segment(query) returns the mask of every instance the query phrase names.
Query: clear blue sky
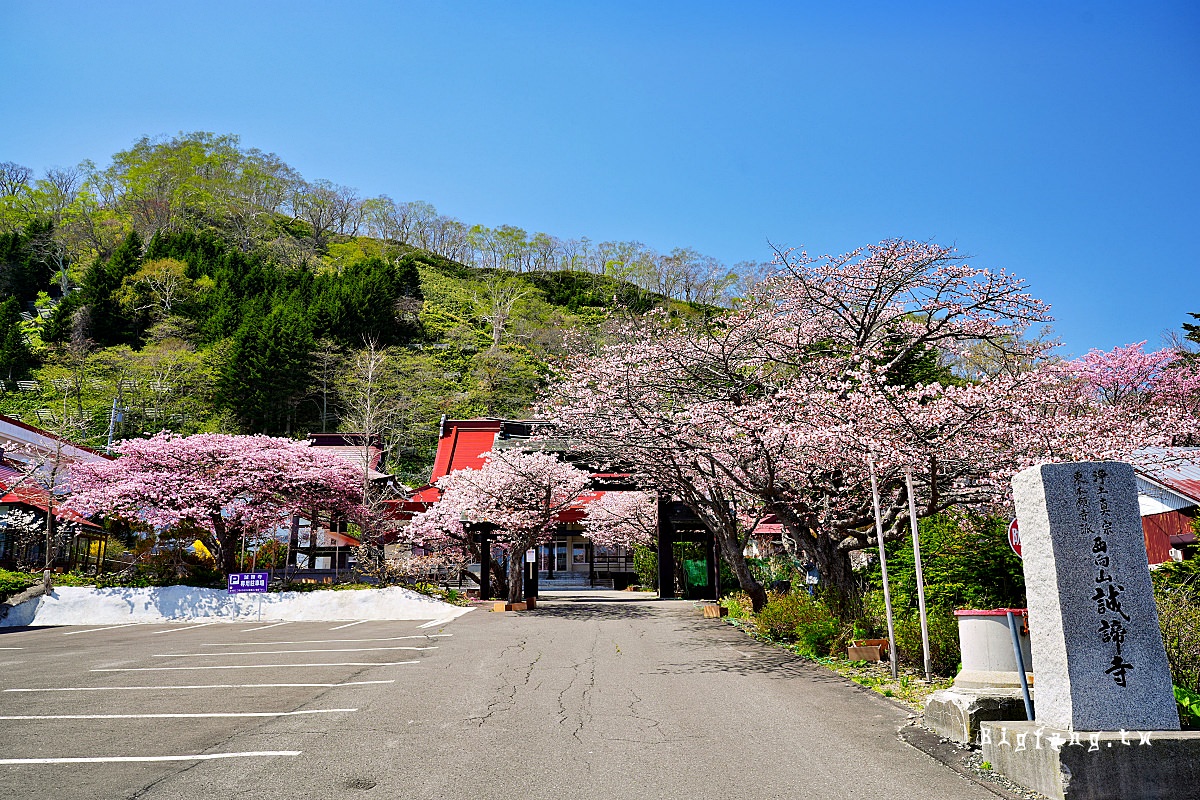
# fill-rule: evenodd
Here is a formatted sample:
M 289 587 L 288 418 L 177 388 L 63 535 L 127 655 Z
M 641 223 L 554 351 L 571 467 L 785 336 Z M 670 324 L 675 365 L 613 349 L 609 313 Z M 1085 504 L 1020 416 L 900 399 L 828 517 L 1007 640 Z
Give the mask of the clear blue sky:
M 1200 307 L 1200 274 L 1192 239 L 1200 221 L 1200 8 L 1193 2 L 962 3 L 548 2 L 307 3 L 303 2 L 1 2 L 0 157 L 37 168 L 106 158 L 141 136 L 197 130 L 238 133 L 244 144 L 275 152 L 311 179 L 322 177 L 401 200 L 425 200 L 468 223 L 511 224 L 568 238 L 639 240 L 659 249 L 689 245 L 730 263 L 770 258 L 767 240 L 833 253 L 896 236 L 955 244 L 979 266 L 1004 267 L 1030 280 L 1034 292 L 1051 303 L 1068 354 L 1149 338 L 1153 345 Z

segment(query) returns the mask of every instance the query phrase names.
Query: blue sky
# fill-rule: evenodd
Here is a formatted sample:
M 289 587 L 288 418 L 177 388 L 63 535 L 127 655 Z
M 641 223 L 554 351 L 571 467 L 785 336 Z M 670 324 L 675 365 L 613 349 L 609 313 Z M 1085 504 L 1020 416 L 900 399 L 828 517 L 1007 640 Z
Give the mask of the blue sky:
M 730 263 L 770 258 L 768 241 L 830 253 L 895 236 L 954 244 L 978 266 L 1004 267 L 1030 280 L 1033 293 L 1051 302 L 1067 354 L 1159 337 L 1200 310 L 1200 275 L 1191 238 L 1200 221 L 1200 8 L 1193 3 L 758 3 L 754 2 L 78 3 L 0 1 L 1 157 L 38 168 L 106 158 L 141 136 L 199 130 L 240 134 L 244 144 L 275 152 L 311 179 L 321 177 L 400 200 L 424 200 L 469 223 L 511 224 L 560 236 L 642 241 L 661 250 L 688 245 Z

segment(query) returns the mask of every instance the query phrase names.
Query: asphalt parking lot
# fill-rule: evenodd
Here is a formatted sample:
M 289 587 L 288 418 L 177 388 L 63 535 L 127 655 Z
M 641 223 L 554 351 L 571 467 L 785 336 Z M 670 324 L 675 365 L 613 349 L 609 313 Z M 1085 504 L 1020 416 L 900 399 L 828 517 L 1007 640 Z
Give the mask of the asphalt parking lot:
M 411 669 L 444 657 L 454 637 L 447 623 L 371 621 L 343 622 L 143 624 L 119 626 L 0 629 L 0 798 L 117 798 L 141 796 L 162 779 L 205 762 L 221 762 L 231 772 L 245 771 L 250 762 L 269 762 L 283 774 L 304 760 L 325 760 L 354 743 L 328 740 L 332 723 L 344 723 L 409 681 Z
M 791 653 L 756 642 L 721 620 L 704 620 L 690 601 L 660 601 L 620 591 L 546 597 L 536 611 L 498 614 L 477 610 L 449 622 L 359 622 L 231 623 L 16 630 L 1 635 L 0 671 L 0 798 L 171 800 L 382 798 L 505 800 L 633 800 L 810 797 L 825 800 L 984 800 L 997 794 L 957 774 L 902 740 L 897 731 L 912 720 L 907 710 Z

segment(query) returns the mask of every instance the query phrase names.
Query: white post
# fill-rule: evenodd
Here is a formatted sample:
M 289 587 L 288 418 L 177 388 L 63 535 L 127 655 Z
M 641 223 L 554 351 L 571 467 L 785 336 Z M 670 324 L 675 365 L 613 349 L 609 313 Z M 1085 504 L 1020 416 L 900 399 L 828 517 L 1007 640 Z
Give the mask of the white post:
M 921 627 L 925 673 L 927 683 L 932 681 L 931 659 L 922 565 L 919 541 L 919 532 L 914 489 L 911 469 L 906 469 L 906 478 L 916 577 L 918 593 L 919 614 Z
M 881 519 L 880 500 L 873 459 L 873 455 L 869 455 L 868 460 L 873 500 L 873 504 L 883 587 L 887 620 L 889 643 L 889 653 L 891 673 L 894 679 L 898 678 L 897 652 L 895 638 L 893 612 L 887 573 L 886 556 Z

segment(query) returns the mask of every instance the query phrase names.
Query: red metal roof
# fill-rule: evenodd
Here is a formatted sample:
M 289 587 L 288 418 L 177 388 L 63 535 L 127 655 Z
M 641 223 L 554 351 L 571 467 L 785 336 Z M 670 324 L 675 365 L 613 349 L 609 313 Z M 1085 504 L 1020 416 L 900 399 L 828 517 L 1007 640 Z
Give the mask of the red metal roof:
M 457 469 L 480 469 L 483 465 L 482 455 L 492 450 L 495 440 L 501 429 L 501 420 L 448 420 L 444 423 L 429 484 L 434 484 L 440 478 Z
M 1134 453 L 1129 459 L 1137 471 L 1150 480 L 1175 492 L 1200 505 L 1200 447 L 1170 447 L 1168 448 L 1145 448 Z
M 6 491 L 0 498 L 0 504 L 24 505 L 35 508 L 45 513 L 48 507 L 49 497 L 47 491 L 39 487 L 27 486 L 21 486 L 10 492 Z M 54 512 L 57 518 L 82 525 L 94 529 L 101 530 L 100 526 L 93 523 L 75 511 L 70 509 L 59 508 Z M 0 485 L 0 491 L 5 491 L 6 486 Z

